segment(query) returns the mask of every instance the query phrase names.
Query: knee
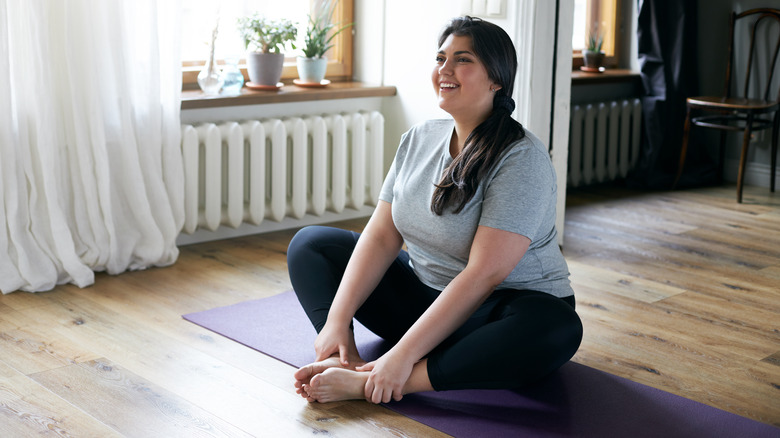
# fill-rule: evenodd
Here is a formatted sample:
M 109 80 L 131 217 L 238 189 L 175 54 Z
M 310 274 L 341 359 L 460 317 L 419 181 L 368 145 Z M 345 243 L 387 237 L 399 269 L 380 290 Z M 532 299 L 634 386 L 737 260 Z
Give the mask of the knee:
M 316 241 L 317 232 L 317 228 L 322 228 L 318 226 L 307 226 L 297 231 L 289 243 L 287 253 L 289 257 L 310 246 L 314 242 Z
M 298 231 L 291 240 L 288 246 L 287 253 L 288 263 L 301 257 L 312 251 L 317 251 L 322 242 L 326 240 L 330 229 L 329 227 L 313 225 L 315 226 L 306 226 Z
M 579 347 L 583 337 L 583 326 L 578 314 L 571 306 L 561 299 L 550 296 L 548 297 L 535 297 L 512 303 L 507 311 L 513 315 L 509 318 L 515 323 L 517 332 L 532 333 L 536 345 L 542 350 L 553 352 L 567 360 L 573 356 Z
M 552 344 L 557 345 L 562 356 L 567 360 L 574 356 L 580 345 L 583 337 L 583 326 L 578 314 L 572 309 L 565 316 L 561 318 L 559 323 L 555 330 L 551 331 L 549 340 Z
M 340 259 L 344 257 L 348 258 L 357 240 L 358 234 L 347 230 L 324 226 L 313 225 L 302 228 L 295 234 L 288 245 L 287 256 L 288 268 L 299 265 L 303 267 L 315 260 L 319 260 L 323 257 L 327 259 Z
M 562 300 L 558 302 L 554 309 L 550 309 L 550 322 L 548 327 L 547 340 L 550 344 L 556 346 L 563 356 L 567 356 L 567 360 L 574 355 L 579 347 L 583 337 L 583 326 L 580 317 L 573 308 Z
M 319 234 L 315 226 L 308 226 L 298 231 L 291 240 L 287 249 L 287 258 L 288 270 L 291 276 L 295 273 L 298 267 L 303 267 L 315 252 L 317 245 L 317 235 Z

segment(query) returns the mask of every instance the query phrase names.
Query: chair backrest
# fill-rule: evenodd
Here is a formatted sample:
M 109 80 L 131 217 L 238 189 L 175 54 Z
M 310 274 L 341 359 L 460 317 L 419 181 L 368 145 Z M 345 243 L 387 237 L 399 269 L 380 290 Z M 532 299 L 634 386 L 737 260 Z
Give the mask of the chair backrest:
M 732 11 L 730 19 L 730 38 L 729 55 L 724 96 L 731 97 L 731 88 L 732 79 L 737 80 L 734 68 L 737 47 L 749 35 L 749 47 L 746 66 L 743 91 L 741 97 L 749 97 L 751 80 L 757 72 L 753 71 L 754 64 L 758 64 L 758 56 L 763 55 L 766 59 L 768 68 L 762 72 L 767 75 L 760 80 L 766 80 L 766 84 L 761 93 L 761 98 L 768 101 L 775 77 L 775 71 L 778 64 L 778 53 L 780 53 L 780 9 L 757 8 L 738 13 Z M 737 33 L 738 27 L 748 32 Z M 780 86 L 776 98 L 780 101 Z

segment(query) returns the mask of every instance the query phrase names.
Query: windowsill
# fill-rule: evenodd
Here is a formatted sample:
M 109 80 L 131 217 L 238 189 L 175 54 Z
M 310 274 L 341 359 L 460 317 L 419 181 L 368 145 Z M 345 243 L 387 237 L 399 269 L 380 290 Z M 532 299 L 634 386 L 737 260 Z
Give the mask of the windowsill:
M 265 104 L 282 103 L 355 98 L 394 96 L 397 92 L 395 86 L 382 86 L 370 85 L 359 82 L 334 82 L 325 87 L 319 88 L 303 88 L 291 84 L 285 85 L 277 91 L 256 91 L 243 87 L 239 95 L 225 95 L 207 96 L 199 90 L 188 90 L 182 91 L 181 104 L 181 110 L 192 109 Z
M 603 73 L 590 73 L 579 70 L 572 70 L 571 83 L 573 85 L 584 85 L 595 84 L 614 83 L 639 81 L 640 77 L 640 72 L 626 69 L 607 68 Z

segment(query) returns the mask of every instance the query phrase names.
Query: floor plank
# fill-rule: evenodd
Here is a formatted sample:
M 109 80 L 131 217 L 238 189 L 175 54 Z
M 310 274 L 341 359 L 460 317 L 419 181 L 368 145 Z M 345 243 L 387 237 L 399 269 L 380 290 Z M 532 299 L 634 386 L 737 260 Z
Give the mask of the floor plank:
M 32 379 L 113 429 L 125 436 L 181 436 L 204 437 L 247 437 L 252 436 L 185 400 L 102 358 L 97 360 L 72 365 L 31 375 Z
M 0 359 L 0 436 L 7 437 L 49 436 L 54 437 L 70 436 L 81 437 L 119 437 L 123 435 L 59 397 L 24 374 L 14 369 Z

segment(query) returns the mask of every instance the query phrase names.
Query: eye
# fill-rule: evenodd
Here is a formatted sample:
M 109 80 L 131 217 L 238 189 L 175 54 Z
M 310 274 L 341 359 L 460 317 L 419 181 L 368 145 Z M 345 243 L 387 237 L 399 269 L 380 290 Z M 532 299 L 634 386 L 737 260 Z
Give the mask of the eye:
M 467 62 L 471 62 L 471 59 L 465 57 L 461 57 L 457 59 L 458 62 L 467 63 Z
M 442 56 L 438 55 L 436 57 L 436 61 L 437 63 L 441 63 L 444 62 L 444 58 Z

